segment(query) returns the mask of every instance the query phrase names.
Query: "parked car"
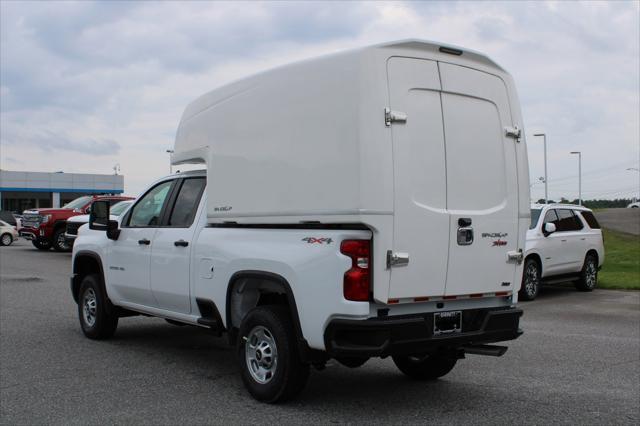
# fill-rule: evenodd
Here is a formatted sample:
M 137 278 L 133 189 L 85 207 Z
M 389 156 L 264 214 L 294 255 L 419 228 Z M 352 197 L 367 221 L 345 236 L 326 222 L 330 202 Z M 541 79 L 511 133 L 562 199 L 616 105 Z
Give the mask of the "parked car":
M 89 226 L 80 228 L 73 250 L 71 289 L 83 334 L 90 339 L 107 339 L 115 333 L 120 317 L 143 314 L 228 334 L 242 380 L 249 393 L 259 401 L 274 402 L 292 398 L 304 388 L 311 366 L 321 369 L 331 357 L 349 367 L 359 367 L 372 357 L 390 357 L 402 373 L 414 379 L 435 379 L 448 373 L 465 354 L 502 356 L 508 348 L 493 343 L 519 338 L 522 310 L 516 307 L 529 210 L 528 164 L 519 103 L 512 77 L 486 56 L 475 52 L 414 40 L 373 46 L 281 67 L 209 92 L 187 106 L 178 127 L 171 164 L 205 164 L 206 170 L 173 174 L 155 181 L 118 220 L 110 220 L 108 202 L 94 202 Z
M 640 201 L 635 201 L 637 202 L 633 202 L 628 205 L 627 208 L 640 208 Z
M 12 226 L 16 226 L 16 216 L 13 212 L 4 210 L 0 211 L 0 220 L 1 220 L 7 223 Z
M 524 300 L 534 300 L 538 294 L 542 283 L 569 281 L 574 281 L 577 289 L 583 291 L 591 291 L 597 286 L 598 272 L 604 261 L 605 255 L 601 227 L 590 209 L 581 206 L 560 204 L 551 204 L 547 205 L 534 205 L 531 209 L 531 226 L 527 233 L 524 267 L 519 299 Z
M 25 210 L 21 222 L 20 235 L 30 240 L 37 249 L 44 250 L 48 250 L 52 247 L 57 251 L 69 251 L 71 248 L 68 244 L 65 237 L 66 225 L 66 221 L 71 217 L 89 213 L 92 203 L 98 200 L 105 200 L 111 203 L 132 199 L 132 197 L 109 195 L 102 195 L 98 196 L 83 196 L 76 199 L 65 205 L 61 208 L 48 208 Z
M 69 218 L 66 223 L 65 237 L 68 245 L 72 246 L 77 237 L 79 228 L 89 222 L 90 215 L 80 215 Z M 111 220 L 117 220 L 119 216 L 126 212 L 129 207 L 133 204 L 133 200 L 125 200 L 113 204 L 110 209 Z
M 0 245 L 4 246 L 8 246 L 12 244 L 12 242 L 18 239 L 18 233 L 15 227 L 4 221 L 0 219 Z

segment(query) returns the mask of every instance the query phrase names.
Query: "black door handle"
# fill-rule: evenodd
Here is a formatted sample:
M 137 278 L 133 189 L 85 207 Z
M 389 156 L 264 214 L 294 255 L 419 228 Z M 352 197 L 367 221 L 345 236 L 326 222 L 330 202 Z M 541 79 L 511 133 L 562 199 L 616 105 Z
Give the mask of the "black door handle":
M 138 244 L 141 245 L 150 245 L 151 241 L 145 238 L 145 239 L 138 240 Z
M 187 247 L 189 243 L 188 242 L 181 239 L 182 240 L 175 241 L 174 244 L 175 246 L 186 247 Z

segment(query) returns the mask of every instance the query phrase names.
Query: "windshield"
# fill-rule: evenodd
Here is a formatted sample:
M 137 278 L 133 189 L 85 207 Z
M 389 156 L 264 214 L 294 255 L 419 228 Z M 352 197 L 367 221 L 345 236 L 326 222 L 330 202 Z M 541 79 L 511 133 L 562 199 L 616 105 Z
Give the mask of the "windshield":
M 111 206 L 110 210 L 110 214 L 115 216 L 119 216 L 134 202 L 132 201 L 121 201 Z
M 531 223 L 529 229 L 534 229 L 536 226 L 538 222 L 542 209 L 531 209 Z
M 91 196 L 82 196 L 64 205 L 62 208 L 69 209 L 76 209 L 84 207 L 92 198 Z

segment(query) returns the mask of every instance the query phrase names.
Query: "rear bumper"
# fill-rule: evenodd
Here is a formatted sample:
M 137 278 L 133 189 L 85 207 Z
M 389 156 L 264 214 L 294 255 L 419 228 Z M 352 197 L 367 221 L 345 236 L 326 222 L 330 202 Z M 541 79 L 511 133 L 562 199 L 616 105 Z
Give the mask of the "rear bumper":
M 354 320 L 338 319 L 331 321 L 325 331 L 324 339 L 327 352 L 330 356 L 357 356 L 368 357 L 433 352 L 443 349 L 457 348 L 468 345 L 478 345 L 516 339 L 522 334 L 518 324 L 523 312 L 519 308 L 487 308 L 462 311 L 462 332 L 437 336 L 433 334 L 433 313 L 393 317 L 372 318 L 367 320 Z

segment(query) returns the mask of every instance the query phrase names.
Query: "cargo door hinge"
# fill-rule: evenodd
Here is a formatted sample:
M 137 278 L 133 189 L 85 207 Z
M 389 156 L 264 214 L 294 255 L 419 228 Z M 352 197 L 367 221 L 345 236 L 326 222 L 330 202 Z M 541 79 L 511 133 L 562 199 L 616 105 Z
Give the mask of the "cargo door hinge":
M 515 251 L 511 251 L 507 252 L 507 258 L 508 262 L 514 262 L 518 264 L 520 264 L 523 262 L 524 256 L 522 249 L 519 249 Z
M 515 127 L 506 127 L 504 128 L 505 132 L 505 135 L 508 137 L 514 138 L 516 142 L 520 143 L 521 135 L 521 129 L 517 126 L 513 126 Z
M 392 125 L 391 124 L 395 122 L 404 123 L 407 121 L 407 114 L 403 112 L 397 111 L 393 111 L 389 108 L 385 108 L 385 124 L 387 127 Z

